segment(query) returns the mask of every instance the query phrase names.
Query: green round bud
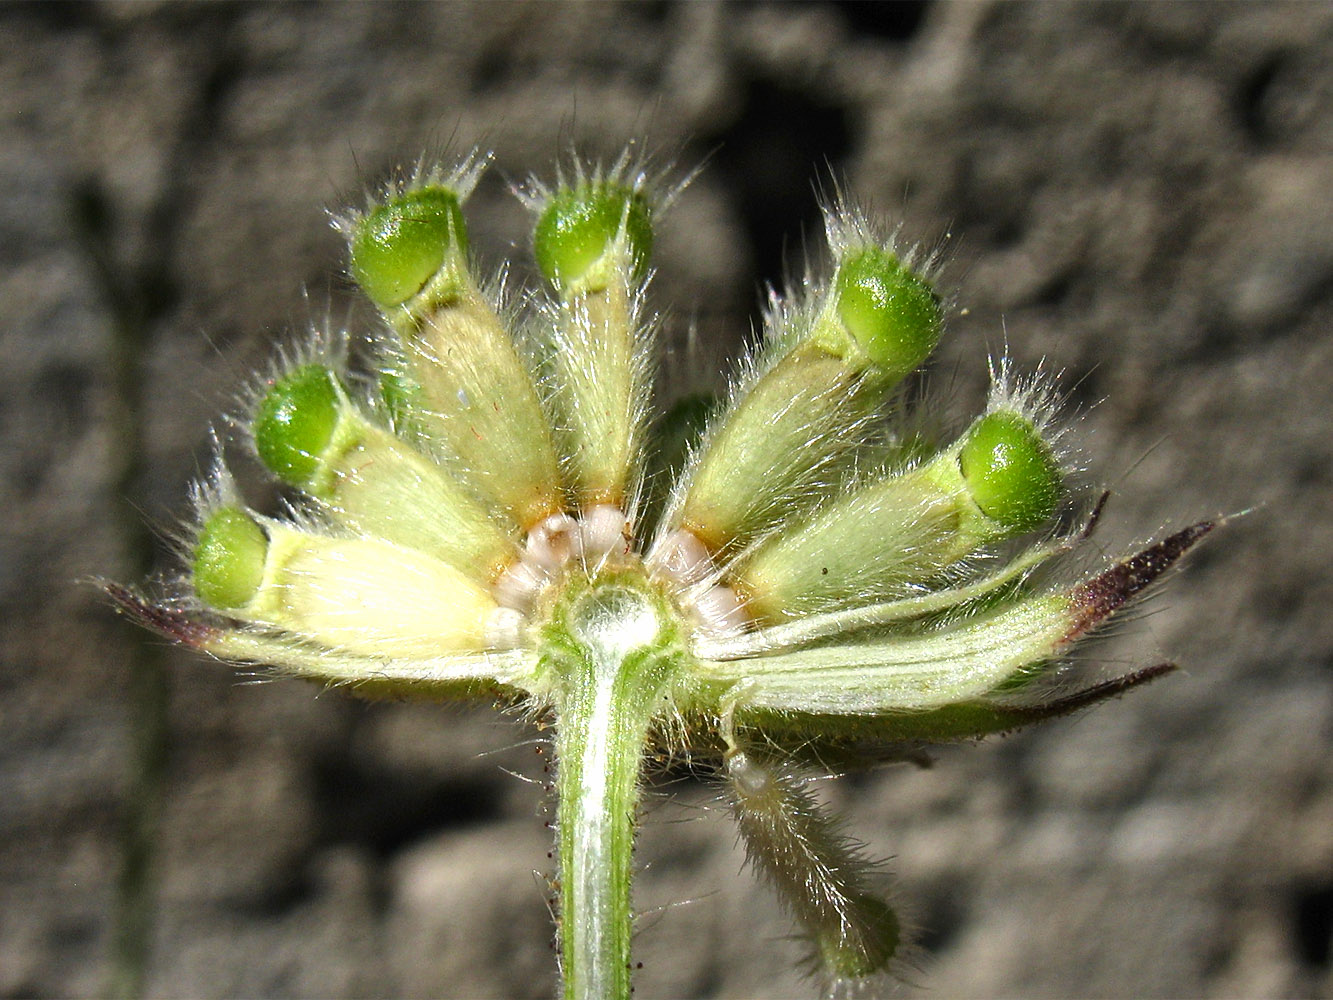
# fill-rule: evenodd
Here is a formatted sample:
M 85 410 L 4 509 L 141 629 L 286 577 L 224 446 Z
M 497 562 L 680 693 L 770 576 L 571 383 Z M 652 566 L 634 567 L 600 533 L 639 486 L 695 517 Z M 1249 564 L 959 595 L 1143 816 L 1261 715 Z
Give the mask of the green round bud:
M 354 278 L 377 307 L 387 309 L 400 305 L 421 291 L 451 257 L 460 259 L 467 251 L 466 228 L 458 198 L 451 190 L 441 187 L 427 187 L 410 191 L 375 209 L 358 222 L 351 241 L 351 271 Z
M 312 364 L 296 369 L 277 381 L 259 403 L 253 427 L 253 435 L 259 457 L 276 476 L 285 482 L 300 487 L 306 486 L 318 471 L 321 456 L 331 439 L 338 420 L 341 402 L 334 374 L 323 366 Z
M 259 589 L 263 579 L 269 542 L 266 533 L 255 520 L 238 508 L 224 507 L 212 513 L 202 527 L 195 547 L 193 569 L 193 580 L 196 593 L 208 605 L 222 609 L 242 609 L 250 603 Z
M 596 281 L 599 276 L 590 274 L 621 233 L 622 222 L 634 273 L 641 276 L 646 269 L 653 239 L 650 206 L 642 194 L 624 186 L 612 184 L 587 184 L 571 189 L 562 189 L 553 196 L 540 215 L 534 231 L 534 256 L 544 276 L 559 288 L 586 279 Z
M 903 377 L 923 362 L 935 348 L 941 333 L 942 313 L 939 299 L 928 282 L 905 268 L 894 254 L 880 248 L 871 247 L 851 253 L 841 261 L 834 284 L 838 316 L 846 330 L 873 364 L 891 377 Z
M 970 430 L 959 454 L 960 470 L 975 503 L 987 517 L 1003 526 L 1008 533 L 1015 534 L 1035 529 L 1051 516 L 1062 493 L 1061 471 L 1051 450 L 1030 421 L 1017 413 L 1000 411 L 983 416 Z

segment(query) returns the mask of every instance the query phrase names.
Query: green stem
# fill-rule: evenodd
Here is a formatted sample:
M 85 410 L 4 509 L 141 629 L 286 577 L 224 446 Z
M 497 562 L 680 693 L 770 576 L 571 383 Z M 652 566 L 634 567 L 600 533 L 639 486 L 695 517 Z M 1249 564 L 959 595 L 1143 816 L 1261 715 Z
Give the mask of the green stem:
M 624 1000 L 630 993 L 631 861 L 642 757 L 666 688 L 680 661 L 667 618 L 654 594 L 630 582 L 600 582 L 576 596 L 547 634 L 547 660 L 557 672 L 558 854 L 560 860 L 561 946 L 564 995 L 568 1000 Z

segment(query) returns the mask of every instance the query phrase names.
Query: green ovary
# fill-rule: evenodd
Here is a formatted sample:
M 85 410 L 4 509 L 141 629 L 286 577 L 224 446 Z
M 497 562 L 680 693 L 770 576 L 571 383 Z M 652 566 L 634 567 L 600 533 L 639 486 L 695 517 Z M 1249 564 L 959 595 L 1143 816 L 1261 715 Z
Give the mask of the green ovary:
M 834 295 L 837 317 L 880 377 L 889 381 L 897 381 L 921 364 L 934 349 L 940 336 L 942 319 L 938 297 L 925 280 L 903 267 L 897 257 L 882 248 L 870 247 L 850 254 L 842 261 L 834 281 Z
M 622 233 L 630 271 L 641 277 L 651 250 L 653 239 L 650 209 L 645 199 L 628 187 L 610 184 L 588 184 L 556 192 L 541 214 L 534 230 L 534 255 L 543 274 L 556 286 L 564 289 L 577 284 L 590 291 L 605 285 L 616 262 L 605 260 Z
M 959 453 L 959 468 L 974 501 L 984 515 L 1002 527 L 1007 535 L 1036 529 L 1052 515 L 1062 491 L 1060 469 L 1050 449 L 1031 422 L 1017 413 L 1001 411 L 982 417 L 970 431 Z
M 223 507 L 210 514 L 200 530 L 195 548 L 193 564 L 193 579 L 196 592 L 207 605 L 224 610 L 242 609 L 251 602 L 259 590 L 263 579 L 269 545 L 268 537 L 261 526 L 246 513 L 236 507 Z
M 304 488 L 317 477 L 323 453 L 332 439 L 339 420 L 341 397 L 333 373 L 322 366 L 312 364 L 298 368 L 277 381 L 259 403 L 253 427 L 253 435 L 258 456 L 274 474 L 289 484 Z
M 351 270 L 354 278 L 374 304 L 384 311 L 403 304 L 423 290 L 448 263 L 465 258 L 467 249 L 466 228 L 458 198 L 453 192 L 441 187 L 428 187 L 408 192 L 375 209 L 358 223 L 351 244 Z

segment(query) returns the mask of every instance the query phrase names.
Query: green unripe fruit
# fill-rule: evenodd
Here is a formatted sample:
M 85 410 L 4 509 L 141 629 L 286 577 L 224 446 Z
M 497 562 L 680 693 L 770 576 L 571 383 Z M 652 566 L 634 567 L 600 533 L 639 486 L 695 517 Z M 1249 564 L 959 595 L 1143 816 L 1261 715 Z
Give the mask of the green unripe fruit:
M 420 292 L 449 261 L 463 259 L 467 250 L 467 234 L 459 200 L 452 191 L 441 187 L 428 187 L 410 191 L 375 209 L 358 222 L 351 243 L 351 271 L 354 278 L 376 306 L 386 310 L 402 304 Z
M 847 907 L 851 919 L 841 920 L 816 936 L 824 966 L 836 976 L 852 978 L 868 977 L 885 969 L 899 950 L 901 931 L 899 918 L 890 904 L 866 894 L 855 897 Z
M 976 505 L 986 516 L 1004 527 L 1007 533 L 1016 534 L 1036 529 L 1053 514 L 1062 490 L 1060 469 L 1050 449 L 1031 422 L 1017 413 L 1000 411 L 984 416 L 972 428 L 962 446 L 958 460 L 961 473 Z
M 650 206 L 643 196 L 629 188 L 610 184 L 587 184 L 571 189 L 562 189 L 553 196 L 540 215 L 534 231 L 534 256 L 544 276 L 558 287 L 565 288 L 575 283 L 584 282 L 594 287 L 604 286 L 610 275 L 598 267 L 623 230 L 633 272 L 640 277 L 646 268 L 653 240 Z
M 258 454 L 267 467 L 284 482 L 300 487 L 306 486 L 318 470 L 321 456 L 331 439 L 338 420 L 341 401 L 335 378 L 329 370 L 319 365 L 312 364 L 298 368 L 275 383 L 258 405 L 253 434 Z
M 218 609 L 241 609 L 248 605 L 258 591 L 263 579 L 269 543 L 266 533 L 254 519 L 239 509 L 225 506 L 212 513 L 202 527 L 195 548 L 193 570 L 193 580 L 196 593 L 207 604 Z
M 929 283 L 905 268 L 894 254 L 882 249 L 871 247 L 851 253 L 840 262 L 834 285 L 838 316 L 844 327 L 871 362 L 888 377 L 900 378 L 919 366 L 934 349 L 940 337 L 942 320 L 940 302 Z

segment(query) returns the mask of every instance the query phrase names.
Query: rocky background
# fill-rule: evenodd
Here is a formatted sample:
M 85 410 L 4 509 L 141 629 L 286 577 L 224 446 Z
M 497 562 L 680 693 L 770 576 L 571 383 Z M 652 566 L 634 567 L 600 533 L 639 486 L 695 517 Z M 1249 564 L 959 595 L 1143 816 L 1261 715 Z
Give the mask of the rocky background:
M 1248 511 L 1208 541 L 1164 592 L 1093 653 L 1107 671 L 1174 657 L 1187 671 L 1085 716 L 980 746 L 944 749 L 930 771 L 888 770 L 827 787 L 876 854 L 888 855 L 923 949 L 902 996 L 1280 997 L 1333 994 L 1333 502 L 1333 6 L 1314 4 L 921 4 L 11 5 L 0 9 L 0 751 L 0 996 L 95 996 L 109 989 L 121 818 L 134 788 L 133 661 L 166 663 L 170 750 L 156 851 L 159 897 L 146 992 L 160 997 L 543 997 L 554 985 L 543 879 L 551 868 L 540 789 L 504 771 L 541 779 L 531 736 L 490 712 L 356 702 L 295 683 L 244 684 L 227 668 L 147 644 L 80 579 L 141 575 L 134 524 L 169 525 L 207 451 L 210 422 L 283 336 L 314 321 L 366 322 L 338 274 L 341 246 L 323 216 L 423 149 L 487 145 L 497 162 L 469 206 L 476 246 L 489 263 L 524 254 L 528 220 L 506 189 L 571 147 L 609 157 L 634 136 L 701 173 L 662 224 L 657 293 L 678 343 L 695 326 L 712 380 L 751 327 L 760 291 L 819 245 L 816 185 L 834 180 L 902 222 L 908 238 L 947 243 L 954 316 L 937 365 L 962 409 L 980 402 L 988 349 L 1065 373 L 1096 475 L 1116 492 L 1097 542 L 1110 554 L 1200 517 Z M 741 870 L 733 832 L 706 784 L 683 777 L 649 804 L 642 844 L 639 997 L 808 997 L 790 927 L 765 888 Z M 125 371 L 142 390 L 142 462 L 133 460 L 117 381 Z

